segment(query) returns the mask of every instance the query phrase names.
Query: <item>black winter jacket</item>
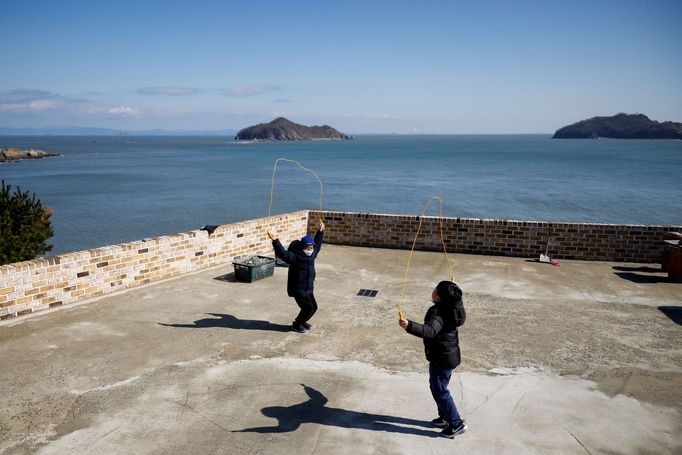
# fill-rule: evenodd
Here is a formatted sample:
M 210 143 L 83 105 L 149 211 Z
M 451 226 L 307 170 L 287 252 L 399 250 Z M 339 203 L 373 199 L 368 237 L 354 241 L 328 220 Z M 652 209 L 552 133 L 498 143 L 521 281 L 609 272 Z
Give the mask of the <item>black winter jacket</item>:
M 308 257 L 303 251 L 303 246 L 299 240 L 292 241 L 289 245 L 288 250 L 284 249 L 281 243 L 278 239 L 273 240 L 273 245 L 276 256 L 290 265 L 288 273 L 287 292 L 290 297 L 300 296 L 304 297 L 313 293 L 314 287 L 315 271 L 314 262 L 321 248 L 323 241 L 323 231 L 318 231 L 315 235 L 314 242 L 315 242 L 313 254 Z
M 423 339 L 427 361 L 446 367 L 455 368 L 460 364 L 461 360 L 457 327 L 461 326 L 466 321 L 466 313 L 461 298 L 455 304 L 439 302 L 430 307 L 425 316 L 424 324 L 409 321 L 406 331 L 411 334 Z

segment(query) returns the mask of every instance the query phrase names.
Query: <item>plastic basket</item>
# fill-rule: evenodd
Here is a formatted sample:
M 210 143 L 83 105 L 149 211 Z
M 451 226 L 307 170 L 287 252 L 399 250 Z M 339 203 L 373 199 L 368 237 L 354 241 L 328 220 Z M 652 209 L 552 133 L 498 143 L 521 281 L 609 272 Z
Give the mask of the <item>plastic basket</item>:
M 270 257 L 262 256 L 253 256 L 233 261 L 235 279 L 240 282 L 246 282 L 250 283 L 273 275 L 275 266 L 275 259 Z M 251 265 L 247 263 L 249 259 L 255 257 L 262 259 L 267 259 L 268 261 L 262 264 L 256 265 Z

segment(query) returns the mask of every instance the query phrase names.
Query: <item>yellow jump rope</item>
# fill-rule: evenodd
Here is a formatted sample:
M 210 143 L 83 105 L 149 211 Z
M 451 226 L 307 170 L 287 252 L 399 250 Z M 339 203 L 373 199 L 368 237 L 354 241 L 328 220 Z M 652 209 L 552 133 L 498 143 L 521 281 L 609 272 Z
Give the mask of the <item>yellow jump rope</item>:
M 408 258 L 398 306 L 398 312 L 400 319 L 404 318 L 403 306 L 404 296 L 404 292 L 406 287 L 411 261 L 416 244 L 421 231 L 425 213 L 432 201 L 437 200 L 439 204 L 439 227 L 440 237 L 444 252 L 451 274 L 451 281 L 455 282 L 455 273 L 446 248 L 443 228 L 442 199 L 438 196 L 432 196 L 426 203 L 423 208 L 419 217 L 419 223 Z M 279 162 L 283 161 L 295 164 L 301 169 L 312 174 L 318 180 L 320 187 L 320 212 L 323 212 L 323 183 L 317 174 L 311 169 L 305 167 L 297 161 L 285 158 L 278 158 L 274 164 L 272 175 L 270 195 L 268 212 L 268 216 L 271 216 L 276 173 Z
M 278 158 L 275 162 L 273 169 L 271 187 L 269 205 L 268 212 L 268 216 L 271 216 L 271 211 L 273 199 L 274 186 L 275 182 L 275 177 L 277 169 L 278 163 L 282 161 L 293 163 L 303 170 L 312 173 L 319 183 L 320 187 L 320 212 L 324 211 L 322 202 L 323 198 L 323 184 L 321 180 L 317 174 L 312 170 L 301 165 L 299 162 L 285 158 Z
M 398 307 L 398 314 L 401 319 L 404 319 L 403 304 L 404 292 L 407 282 L 411 260 L 422 226 L 425 212 L 433 200 L 438 200 L 439 204 L 439 227 L 441 242 L 443 247 L 443 251 L 447 260 L 451 274 L 451 281 L 455 282 L 455 273 L 446 249 L 443 229 L 442 200 L 439 196 L 432 196 L 424 206 L 419 217 L 419 222 L 417 231 L 412 244 L 405 271 L 404 280 L 402 285 Z

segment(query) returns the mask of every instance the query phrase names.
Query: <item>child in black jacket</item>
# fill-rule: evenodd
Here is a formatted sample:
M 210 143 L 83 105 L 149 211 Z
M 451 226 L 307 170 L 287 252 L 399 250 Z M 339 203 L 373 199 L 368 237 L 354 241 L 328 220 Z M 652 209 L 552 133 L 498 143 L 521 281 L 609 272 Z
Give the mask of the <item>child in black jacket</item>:
M 301 333 L 311 330 L 311 326 L 308 322 L 316 312 L 318 308 L 314 295 L 314 287 L 315 271 L 314 262 L 321 248 L 323 241 L 324 224 L 320 219 L 320 228 L 316 234 L 314 239 L 308 235 L 304 236 L 301 240 L 293 240 L 286 251 L 280 242 L 269 230 L 267 233 L 272 242 L 277 257 L 289 264 L 287 291 L 288 295 L 294 298 L 300 309 L 299 313 L 292 325 L 294 331 Z
M 453 369 L 459 365 L 461 360 L 457 327 L 462 325 L 467 317 L 463 306 L 461 289 L 454 283 L 449 281 L 441 281 L 432 292 L 433 306 L 428 309 L 423 325 L 403 318 L 402 314 L 399 320 L 399 325 L 409 333 L 423 339 L 426 357 L 429 362 L 429 380 L 431 393 L 437 405 L 439 417 L 431 421 L 434 425 L 443 429 L 441 435 L 451 439 L 458 434 L 464 433 L 467 429 L 466 423 L 461 419 L 448 388 L 449 383 Z

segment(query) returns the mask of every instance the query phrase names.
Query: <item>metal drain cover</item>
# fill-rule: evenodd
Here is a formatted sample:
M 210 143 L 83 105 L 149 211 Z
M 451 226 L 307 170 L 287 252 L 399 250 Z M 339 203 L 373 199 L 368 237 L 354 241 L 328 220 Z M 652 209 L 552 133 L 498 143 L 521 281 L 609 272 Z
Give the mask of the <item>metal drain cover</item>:
M 357 294 L 358 296 L 369 297 L 374 297 L 378 294 L 379 290 L 360 289 Z

